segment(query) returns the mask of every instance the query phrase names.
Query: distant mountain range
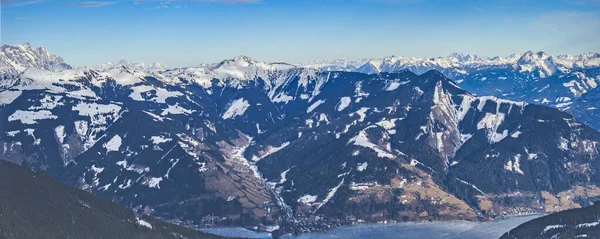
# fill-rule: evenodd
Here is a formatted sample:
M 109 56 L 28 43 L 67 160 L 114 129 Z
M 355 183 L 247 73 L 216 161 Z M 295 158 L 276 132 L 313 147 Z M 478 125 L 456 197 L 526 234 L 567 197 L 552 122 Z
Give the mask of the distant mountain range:
M 328 70 L 356 71 L 369 74 L 409 70 L 419 75 L 430 70 L 437 70 L 455 81 L 461 88 L 478 95 L 490 95 L 513 100 L 526 102 L 554 107 L 572 114 L 578 119 L 600 131 L 600 119 L 596 111 L 600 106 L 599 101 L 577 100 L 586 93 L 597 94 L 600 81 L 600 53 L 589 53 L 578 55 L 562 55 L 552 56 L 542 52 L 536 53 L 529 51 L 523 54 L 513 54 L 507 57 L 483 57 L 475 55 L 453 54 L 446 57 L 426 58 L 402 57 L 393 56 L 380 59 L 364 59 L 356 61 L 342 60 L 323 61 L 316 63 L 305 63 L 304 66 Z
M 158 71 L 137 70 L 123 66 L 106 69 L 77 69 L 54 71 L 32 68 L 15 75 L 6 74 L 0 85 L 0 158 L 41 170 L 64 183 L 73 185 L 141 212 L 188 226 L 245 226 L 272 232 L 276 235 L 321 230 L 354 222 L 442 220 L 485 220 L 509 214 L 554 211 L 588 205 L 600 197 L 600 133 L 579 122 L 568 114 L 552 108 L 488 96 L 473 95 L 435 69 L 418 75 L 408 70 L 373 74 L 339 71 L 326 71 L 283 63 L 265 63 L 241 56 L 218 63 Z
M 124 60 L 119 60 L 121 61 L 113 62 L 109 62 L 96 66 L 90 68 L 102 71 L 110 70 L 111 69 L 125 67 L 129 69 L 144 71 L 162 71 L 167 69 L 169 68 L 165 65 L 161 63 L 157 62 L 153 63 L 139 62 L 135 62 Z
M 41 173 L 30 172 L 29 170 L 6 161 L 0 161 L 0 214 L 0 238 L 157 238 L 179 238 L 218 239 L 223 237 L 213 235 L 166 223 L 144 215 L 134 215 L 132 211 L 112 202 L 100 199 L 87 192 L 63 185 Z

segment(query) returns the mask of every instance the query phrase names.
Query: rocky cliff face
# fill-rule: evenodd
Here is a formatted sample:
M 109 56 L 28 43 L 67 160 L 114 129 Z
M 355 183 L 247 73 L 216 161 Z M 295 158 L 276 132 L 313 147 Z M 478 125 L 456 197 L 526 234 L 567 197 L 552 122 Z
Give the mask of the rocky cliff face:
M 44 47 L 32 48 L 30 44 L 26 43 L 21 45 L 2 45 L 0 48 L 0 75 L 4 75 L 8 74 L 11 75 L 18 74 L 29 68 L 36 68 L 54 71 L 67 69 L 71 69 L 70 65 L 66 64 L 62 58 L 52 54 Z

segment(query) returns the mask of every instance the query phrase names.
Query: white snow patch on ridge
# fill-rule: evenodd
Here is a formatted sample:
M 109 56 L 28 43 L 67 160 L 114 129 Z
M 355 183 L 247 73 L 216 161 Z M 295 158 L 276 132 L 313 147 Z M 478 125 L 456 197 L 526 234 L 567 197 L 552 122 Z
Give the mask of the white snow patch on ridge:
M 341 186 L 342 186 L 345 180 L 345 178 L 342 178 L 341 182 L 338 185 L 331 189 L 326 197 L 317 208 L 317 210 L 327 203 L 330 199 L 331 200 L 339 188 Z
M 377 145 L 370 142 L 365 131 L 363 130 L 364 131 L 360 131 L 358 135 L 350 139 L 349 143 L 348 144 L 352 143 L 355 145 L 364 147 L 369 148 L 376 152 L 378 157 L 395 158 L 395 156 L 379 148 Z
M 8 117 L 8 121 L 21 121 L 22 124 L 36 124 L 38 120 L 47 119 L 55 119 L 58 117 L 54 115 L 50 111 L 46 110 L 36 111 L 27 111 L 17 110 L 17 111 Z
M 499 127 L 503 123 L 505 116 L 503 113 L 499 113 L 495 114 L 486 113 L 484 117 L 480 121 L 477 125 L 478 130 L 482 129 L 486 129 L 488 141 L 491 143 L 495 143 L 502 140 L 508 136 L 508 130 L 505 130 L 500 133 L 497 132 Z
M 247 101 L 242 98 L 241 98 L 232 102 L 228 109 L 222 116 L 223 119 L 229 119 L 234 118 L 238 116 L 244 115 L 245 111 L 250 107 L 250 105 Z
M 102 114 L 111 114 L 115 115 L 117 113 L 122 109 L 119 105 L 111 104 L 103 105 L 105 104 L 90 103 L 86 103 L 82 102 L 72 107 L 72 110 L 77 111 L 78 111 L 80 116 L 86 116 L 93 117 Z M 107 122 L 102 122 L 105 123 Z
M 114 135 L 113 138 L 106 143 L 104 145 L 107 151 L 107 153 L 113 151 L 118 151 L 121 145 L 122 141 L 121 137 L 118 135 Z
M 393 82 L 389 83 L 389 84 L 385 90 L 386 91 L 393 91 L 397 89 L 398 89 L 399 86 L 404 85 L 409 83 L 411 81 L 405 81 L 403 82 Z
M 147 94 L 154 90 L 155 95 L 149 99 L 147 100 L 149 101 L 153 101 L 159 103 L 166 103 L 166 99 L 172 97 L 184 96 L 181 92 L 175 91 L 172 92 L 162 88 L 156 88 L 152 86 L 146 85 L 141 85 L 139 86 L 135 86 L 131 88 L 134 91 L 128 96 L 134 100 L 139 101 L 148 101 L 141 95 L 143 94 Z
M 311 195 L 305 195 L 301 197 L 296 201 L 298 202 L 306 205 L 312 203 L 314 203 L 316 201 L 317 197 L 315 194 L 315 196 Z
M 324 100 L 319 100 L 317 101 L 310 106 L 309 107 L 307 110 L 307 113 L 309 113 L 313 111 L 315 109 L 320 105 L 326 101 Z
M 160 189 L 160 182 L 163 180 L 162 177 L 154 177 L 150 179 L 147 183 L 149 188 L 155 188 Z
M 357 171 L 361 172 L 367 169 L 368 165 L 368 162 L 366 162 L 359 164 L 357 167 Z
M 173 139 L 169 138 L 165 138 L 165 137 L 161 135 L 162 136 L 152 136 L 151 138 L 151 142 L 152 140 L 153 144 L 159 144 L 171 141 Z
M 543 234 L 550 230 L 557 229 L 565 227 L 565 225 L 550 225 L 546 226 L 543 230 L 542 234 Z
M 59 141 L 61 144 L 64 143 L 64 139 L 66 135 L 65 136 L 64 128 L 66 128 L 62 125 L 60 125 L 55 128 L 56 137 L 57 136 L 59 140 Z
M 283 144 L 277 147 L 271 147 L 265 154 L 260 157 L 253 156 L 252 160 L 255 161 L 257 161 L 264 158 L 265 157 L 279 151 L 284 148 L 286 147 L 291 143 L 289 142 L 284 142 Z
M 518 154 L 514 156 L 514 161 L 509 160 L 505 165 L 504 168 L 505 170 L 518 173 L 522 175 L 524 175 L 524 173 L 521 169 L 520 166 L 520 162 L 521 154 Z
M 337 111 L 341 111 L 348 107 L 351 101 L 351 98 L 349 97 L 342 97 L 340 100 L 340 101 L 337 107 Z
M 164 116 L 170 114 L 176 115 L 181 114 L 188 115 L 196 111 L 194 110 L 190 110 L 182 107 L 177 103 L 174 105 L 169 105 L 168 108 L 164 109 L 162 113 L 161 111 L 161 115 Z
M 152 229 L 152 225 L 149 223 L 141 219 L 137 218 L 136 217 L 137 223 L 137 224 L 148 228 L 151 229 Z
M 21 95 L 21 91 L 3 91 L 1 92 L 0 93 L 0 105 L 7 105 L 11 103 Z

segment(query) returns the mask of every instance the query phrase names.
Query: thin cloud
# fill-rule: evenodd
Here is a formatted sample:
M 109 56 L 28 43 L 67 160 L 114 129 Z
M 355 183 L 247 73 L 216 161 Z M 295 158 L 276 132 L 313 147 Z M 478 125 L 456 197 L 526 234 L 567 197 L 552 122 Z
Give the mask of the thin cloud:
M 109 2 L 91 1 L 88 1 L 84 2 L 71 2 L 67 3 L 67 4 L 80 7 L 89 8 L 93 8 L 107 6 L 115 4 L 117 2 Z
M 45 2 L 45 0 L 1 0 L 2 5 L 15 6 L 23 6 L 28 5 L 37 4 Z
M 152 3 L 150 2 L 159 3 L 165 5 L 172 3 L 180 3 L 184 2 L 197 3 L 213 3 L 234 4 L 251 4 L 260 3 L 263 1 L 261 0 L 133 0 L 134 4 L 147 3 Z
M 157 8 L 167 8 L 160 6 L 165 6 L 174 3 L 196 3 L 200 4 L 204 3 L 225 4 L 254 4 L 263 2 L 263 0 L 123 0 L 119 2 L 133 2 L 134 4 L 147 3 L 157 3 L 161 5 Z M 113 5 L 117 3 L 117 1 L 72 1 L 70 2 L 63 2 L 63 4 L 81 7 L 86 8 L 93 8 Z M 58 3 L 60 2 L 49 0 L 1 0 L 2 6 L 23 6 L 46 3 L 52 3 L 50 2 Z
M 570 4 L 585 5 L 600 5 L 600 0 L 565 0 L 565 2 Z

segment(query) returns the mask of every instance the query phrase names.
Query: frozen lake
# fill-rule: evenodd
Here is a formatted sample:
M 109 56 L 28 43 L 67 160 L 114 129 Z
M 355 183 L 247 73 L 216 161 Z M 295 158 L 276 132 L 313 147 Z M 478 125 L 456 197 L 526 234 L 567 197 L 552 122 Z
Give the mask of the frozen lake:
M 505 232 L 525 222 L 536 218 L 542 216 L 542 214 L 530 215 L 516 216 L 489 222 L 468 222 L 464 221 L 452 222 L 409 223 L 377 224 L 362 224 L 340 227 L 326 232 L 310 233 L 302 234 L 295 237 L 287 237 L 291 239 L 297 238 L 300 239 L 325 238 L 335 239 L 340 238 L 356 238 L 405 239 L 424 238 L 433 239 L 437 238 L 444 239 L 497 239 Z M 219 228 L 217 229 L 206 229 L 203 231 L 225 236 L 252 238 L 270 238 L 269 233 L 259 233 L 239 228 Z

